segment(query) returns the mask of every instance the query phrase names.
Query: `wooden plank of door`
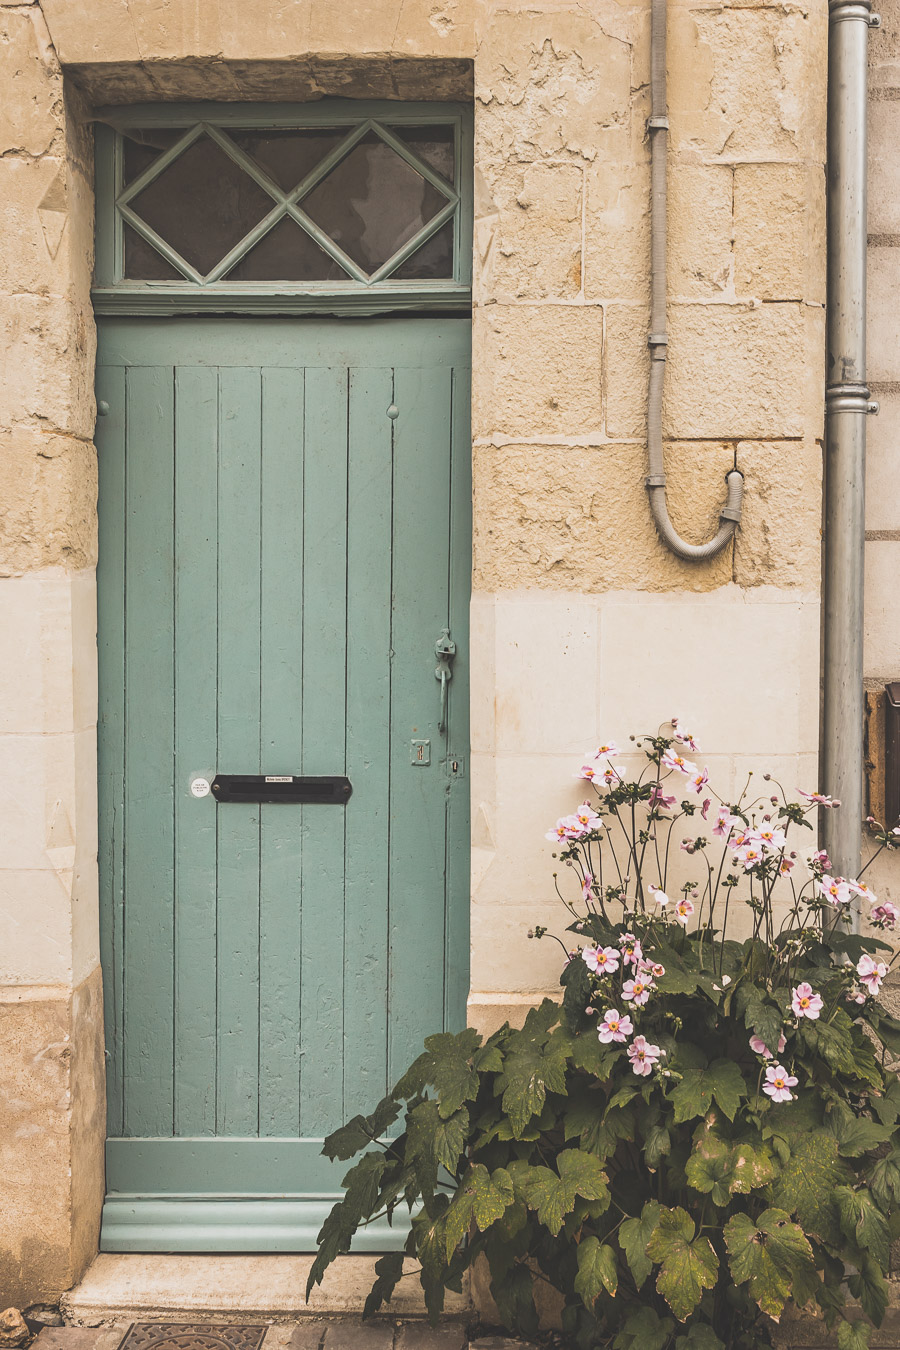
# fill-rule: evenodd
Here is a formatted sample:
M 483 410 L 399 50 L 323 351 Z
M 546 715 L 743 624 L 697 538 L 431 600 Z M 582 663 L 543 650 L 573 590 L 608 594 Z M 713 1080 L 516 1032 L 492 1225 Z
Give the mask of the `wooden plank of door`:
M 173 1134 L 173 1034 L 174 1030 L 173 937 L 173 866 L 174 836 L 172 771 L 174 726 L 173 615 L 174 581 L 173 526 L 174 468 L 174 408 L 172 367 L 141 367 L 127 372 L 126 663 L 125 739 L 127 843 L 125 859 L 125 919 L 124 1132 L 128 1135 L 166 1136 Z
M 277 368 L 262 371 L 262 471 L 261 714 L 262 773 L 298 775 L 302 764 L 302 681 L 303 659 L 301 605 L 303 577 L 303 414 L 304 372 Z M 260 1134 L 272 1136 L 298 1134 L 300 1110 L 300 807 L 271 804 L 260 807 Z
M 370 1111 L 386 1092 L 387 1003 L 387 939 L 391 646 L 392 423 L 386 412 L 393 401 L 393 378 L 391 369 L 355 369 L 350 372 L 348 431 L 349 453 L 347 552 L 348 557 L 347 640 L 347 771 L 355 789 L 346 809 L 345 882 L 345 947 L 344 1108 L 346 1116 Z
M 101 913 L 101 961 L 104 979 L 104 1018 L 109 1055 L 106 1075 L 108 1132 L 120 1136 L 123 1128 L 124 824 L 125 571 L 125 369 L 98 365 L 97 399 L 107 404 L 108 413 L 98 419 L 96 434 L 99 476 L 98 637 L 99 684 L 98 745 L 99 869 Z
M 221 378 L 219 392 L 218 563 L 218 662 L 219 670 L 217 770 L 226 773 L 259 773 L 260 769 L 260 475 L 261 399 L 259 368 L 234 368 Z M 259 1124 L 259 805 L 230 804 L 217 807 L 218 834 L 217 1015 L 217 1134 L 256 1135 Z
M 303 604 L 303 772 L 314 776 L 345 773 L 347 536 L 347 369 L 309 369 L 305 381 L 305 446 Z M 344 977 L 344 877 L 345 807 L 310 805 L 302 808 L 301 1134 L 320 1135 L 342 1124 L 343 1108 L 340 1066 L 343 1054 Z
M 444 961 L 446 810 L 447 783 L 445 773 L 446 737 L 439 734 L 440 683 L 435 677 L 435 641 L 449 621 L 448 564 L 450 501 L 450 461 L 451 370 L 397 368 L 395 375 L 395 401 L 399 410 L 394 436 L 393 661 L 391 704 L 391 854 L 389 1007 L 390 1011 L 390 1078 L 392 1083 L 421 1049 L 423 1036 L 442 1029 L 444 1004 Z M 410 738 L 431 739 L 432 767 L 423 770 L 410 765 Z
M 217 661 L 216 623 L 217 615 L 218 378 L 215 368 L 179 367 L 175 374 L 175 873 L 175 1134 L 199 1136 L 216 1134 L 216 805 L 213 797 L 195 798 L 190 791 L 191 776 L 212 777 L 215 770 Z
M 450 1029 L 460 1029 L 466 1025 L 466 1005 L 469 987 L 470 807 L 470 704 L 469 613 L 472 565 L 472 509 L 471 370 L 461 362 L 453 371 L 451 425 L 449 573 L 451 631 L 457 646 L 448 712 L 448 749 L 451 755 L 460 756 L 460 773 L 449 775 L 446 866 L 445 971 L 445 1025 Z

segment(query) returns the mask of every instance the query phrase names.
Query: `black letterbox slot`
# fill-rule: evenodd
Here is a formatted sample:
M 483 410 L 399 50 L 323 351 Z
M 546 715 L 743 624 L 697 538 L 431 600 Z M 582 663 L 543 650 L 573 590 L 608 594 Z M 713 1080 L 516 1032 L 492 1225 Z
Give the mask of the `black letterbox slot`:
M 216 800 L 222 803 L 261 803 L 344 804 L 352 794 L 352 785 L 346 776 L 309 777 L 217 774 L 212 784 L 212 792 Z

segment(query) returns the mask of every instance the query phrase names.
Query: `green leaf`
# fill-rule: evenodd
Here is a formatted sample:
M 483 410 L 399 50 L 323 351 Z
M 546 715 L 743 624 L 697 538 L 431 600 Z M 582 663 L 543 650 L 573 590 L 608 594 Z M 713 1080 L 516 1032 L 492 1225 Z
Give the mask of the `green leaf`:
M 714 1205 L 724 1208 L 733 1193 L 746 1194 L 770 1182 L 774 1177 L 775 1169 L 767 1149 L 744 1142 L 733 1142 L 722 1139 L 708 1118 L 695 1132 L 693 1151 L 685 1166 L 685 1173 L 688 1183 L 699 1192 L 709 1194 Z
M 613 1342 L 614 1350 L 663 1350 L 670 1338 L 674 1324 L 670 1318 L 662 1319 L 654 1309 L 648 1306 L 642 1306 L 627 1319 L 622 1329 Z
M 438 1102 L 426 1099 L 409 1114 L 406 1159 L 416 1169 L 416 1179 L 422 1191 L 428 1193 L 435 1189 L 439 1165 L 454 1175 L 465 1147 L 469 1128 L 469 1115 L 466 1108 L 462 1108 L 446 1120 L 442 1119 Z
M 900 1205 L 900 1149 L 895 1147 L 887 1156 L 874 1162 L 869 1170 L 867 1180 L 870 1192 L 883 1211 L 887 1212 Z
M 888 1287 L 883 1271 L 869 1252 L 863 1252 L 857 1271 L 848 1277 L 847 1282 L 850 1291 L 859 1301 L 865 1313 L 878 1326 L 882 1324 L 888 1301 Z
M 890 1053 L 894 1055 L 900 1054 L 900 1021 L 886 1013 L 879 1004 L 879 1015 L 877 1023 L 874 1027 L 876 1034 Z
M 711 1109 L 714 1099 L 729 1120 L 733 1120 L 742 1096 L 747 1094 L 746 1086 L 737 1063 L 727 1059 L 717 1059 L 706 1069 L 692 1068 L 686 1069 L 682 1080 L 675 1089 L 671 1099 L 675 1108 L 674 1122 L 679 1124 L 699 1116 L 705 1116 Z
M 472 1187 L 474 1195 L 473 1216 L 478 1227 L 482 1232 L 493 1223 L 500 1219 L 514 1200 L 514 1188 L 512 1178 L 505 1168 L 497 1168 L 491 1175 L 483 1164 L 475 1164 L 471 1169 L 465 1184 Z
M 832 1243 L 839 1241 L 840 1228 L 834 1193 L 835 1187 L 851 1180 L 852 1175 L 846 1163 L 839 1159 L 837 1141 L 829 1131 L 819 1129 L 790 1140 L 791 1155 L 773 1186 L 772 1198 L 775 1205 L 791 1214 L 795 1213 L 804 1230 Z
M 778 1209 L 767 1209 L 755 1223 L 745 1214 L 735 1214 L 725 1226 L 724 1233 L 731 1272 L 736 1284 L 748 1283 L 751 1296 L 763 1312 L 778 1319 L 791 1293 L 794 1272 L 800 1269 L 815 1271 L 815 1264 L 812 1249 L 802 1229 L 791 1221 L 788 1214 Z
M 380 1181 L 390 1161 L 384 1152 L 373 1152 L 365 1155 L 344 1177 L 345 1197 L 334 1206 L 325 1220 L 317 1238 L 317 1253 L 308 1278 L 306 1290 L 307 1300 L 314 1285 L 321 1282 L 328 1265 L 339 1255 L 348 1252 L 352 1238 L 361 1222 L 375 1214 L 379 1207 Z
M 579 1149 L 566 1149 L 557 1156 L 558 1175 L 549 1168 L 542 1166 L 533 1167 L 523 1161 L 511 1162 L 508 1169 L 517 1193 L 555 1237 L 560 1231 L 565 1215 L 572 1210 L 577 1194 L 588 1200 L 609 1201 L 609 1195 L 606 1177 L 598 1158 Z
M 774 1053 L 782 1033 L 784 1016 L 782 1011 L 765 997 L 759 989 L 751 987 L 748 995 L 746 1008 L 744 1014 L 745 1025 L 769 1047 Z
M 543 1109 L 547 1091 L 564 1093 L 566 1088 L 566 1062 L 571 1043 L 567 1035 L 558 1028 L 548 1040 L 541 1033 L 530 1037 L 524 1030 L 511 1036 L 502 1074 L 498 1075 L 498 1083 L 503 1093 L 503 1108 L 508 1116 L 516 1138 L 530 1120 Z
M 428 1084 L 437 1089 L 440 1115 L 446 1118 L 458 1111 L 465 1101 L 474 1099 L 478 1093 L 479 1077 L 471 1062 L 481 1043 L 481 1038 L 474 1029 L 469 1028 L 459 1033 L 438 1033 L 425 1039 L 425 1049 L 394 1089 L 393 1096 L 407 1099 L 416 1095 Z
M 700 1301 L 704 1289 L 710 1289 L 715 1286 L 718 1270 L 718 1259 L 708 1239 L 702 1236 L 695 1237 L 695 1224 L 683 1208 L 662 1209 L 657 1226 L 647 1245 L 647 1253 L 653 1261 L 662 1263 L 656 1283 L 657 1290 L 670 1306 L 676 1318 L 685 1321 Z
M 404 1251 L 385 1254 L 375 1264 L 376 1278 L 365 1302 L 363 1315 L 366 1319 L 378 1312 L 384 1303 L 389 1301 L 403 1273 Z
M 883 1271 L 887 1270 L 889 1262 L 890 1234 L 886 1219 L 867 1190 L 854 1190 L 848 1185 L 836 1187 L 835 1196 L 838 1204 L 842 1230 L 860 1247 L 870 1252 Z
M 534 1335 L 538 1328 L 538 1319 L 534 1303 L 533 1278 L 529 1270 L 523 1264 L 515 1264 L 503 1278 L 491 1278 L 491 1292 L 504 1325 L 527 1335 Z
M 892 1130 L 865 1117 L 858 1116 L 841 1101 L 835 1101 L 825 1119 L 826 1125 L 838 1141 L 838 1150 L 841 1155 L 847 1157 L 857 1157 L 874 1149 L 892 1137 Z
M 702 1323 L 693 1323 L 685 1335 L 677 1337 L 675 1343 L 676 1350 L 725 1350 L 725 1346 L 709 1325 Z
M 592 1310 L 596 1300 L 603 1289 L 614 1296 L 618 1286 L 618 1276 L 615 1253 L 609 1246 L 601 1243 L 596 1237 L 592 1236 L 585 1239 L 578 1245 L 577 1252 L 578 1271 L 574 1281 L 574 1290 L 581 1298 L 588 1310 Z
M 375 1139 L 379 1138 L 400 1113 L 402 1106 L 391 1097 L 385 1097 L 370 1116 L 357 1115 L 346 1124 L 326 1137 L 322 1151 L 324 1155 L 333 1160 L 345 1161 L 361 1150 L 368 1147 Z
M 868 1350 L 870 1326 L 863 1318 L 854 1321 L 844 1320 L 838 1324 L 837 1333 L 838 1350 Z
M 644 1205 L 640 1218 L 630 1218 L 624 1221 L 619 1228 L 618 1239 L 634 1278 L 636 1287 L 640 1290 L 652 1270 L 652 1263 L 646 1253 L 647 1244 L 659 1221 L 660 1205 L 655 1201 L 649 1201 Z

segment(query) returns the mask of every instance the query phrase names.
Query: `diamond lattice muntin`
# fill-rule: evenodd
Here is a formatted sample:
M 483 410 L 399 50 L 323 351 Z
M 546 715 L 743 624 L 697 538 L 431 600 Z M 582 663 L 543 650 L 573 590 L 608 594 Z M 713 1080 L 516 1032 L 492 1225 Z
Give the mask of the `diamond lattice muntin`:
M 369 120 L 353 126 L 286 129 L 224 129 L 203 124 L 162 134 L 146 129 L 123 132 L 123 188 L 118 201 L 124 224 L 124 274 L 127 280 L 209 282 L 379 282 L 395 275 L 397 280 L 452 279 L 457 195 L 454 185 L 455 143 L 453 126 L 391 128 Z

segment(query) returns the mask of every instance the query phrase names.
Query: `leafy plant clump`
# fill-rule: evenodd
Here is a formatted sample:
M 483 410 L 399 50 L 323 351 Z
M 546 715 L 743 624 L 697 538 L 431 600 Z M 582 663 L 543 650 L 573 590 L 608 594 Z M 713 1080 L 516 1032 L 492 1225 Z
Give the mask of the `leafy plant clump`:
M 836 877 L 824 852 L 794 845 L 817 811 L 839 805 L 815 792 L 793 802 L 767 777 L 766 795 L 723 800 L 688 756 L 697 743 L 674 722 L 669 732 L 635 741 L 638 771 L 629 778 L 616 746 L 606 745 L 579 771 L 593 797 L 551 831 L 565 872 L 556 887 L 569 916 L 561 1004 L 547 998 L 518 1031 L 505 1026 L 484 1042 L 474 1030 L 430 1036 L 424 1052 L 369 1117 L 357 1117 L 326 1140 L 324 1152 L 335 1160 L 364 1154 L 344 1178 L 345 1194 L 324 1223 L 306 1294 L 365 1222 L 408 1206 L 412 1219 L 404 1251 L 381 1257 L 366 1312 L 378 1311 L 402 1277 L 404 1256 L 417 1258 L 427 1306 L 435 1318 L 475 1261 L 484 1263 L 499 1314 L 509 1329 L 534 1335 L 538 1286 L 555 1289 L 566 1339 L 585 1350 L 761 1350 L 788 1301 L 822 1314 L 842 1350 L 863 1350 L 869 1324 L 844 1308 L 848 1292 L 877 1326 L 886 1310 L 889 1243 L 900 1231 L 900 1085 L 885 1063 L 900 1053 L 900 1025 L 877 1000 L 892 950 L 883 940 L 851 934 L 850 908 L 864 901 L 875 929 L 892 929 L 899 915 L 858 880 Z M 883 849 L 899 846 L 900 833 L 872 825 Z M 384 1138 L 404 1110 L 403 1133 Z

